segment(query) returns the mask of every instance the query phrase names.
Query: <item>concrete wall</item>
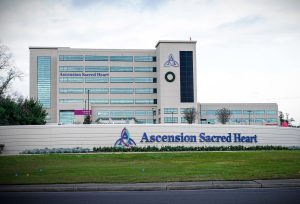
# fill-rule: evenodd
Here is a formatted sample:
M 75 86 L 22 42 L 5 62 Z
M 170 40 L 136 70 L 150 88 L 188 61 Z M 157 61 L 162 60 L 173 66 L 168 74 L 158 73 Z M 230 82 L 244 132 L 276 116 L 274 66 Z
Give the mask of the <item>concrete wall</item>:
M 5 146 L 3 154 L 18 154 L 25 149 L 46 148 L 62 148 L 80 147 L 91 148 L 101 146 L 114 146 L 115 142 L 120 139 L 123 128 L 126 127 L 131 137 L 135 142 L 137 146 L 180 146 L 201 146 L 242 145 L 246 146 L 265 145 L 296 146 L 300 146 L 300 129 L 275 127 L 230 125 L 201 125 L 197 124 L 189 125 L 182 124 L 170 125 L 163 124 L 159 125 L 153 125 L 149 124 L 145 125 L 118 125 L 109 124 L 105 125 L 67 125 L 63 126 L 55 125 L 33 126 L 0 126 L 0 144 L 5 144 Z M 152 142 L 154 143 L 141 142 L 145 132 L 150 139 L 151 135 L 159 136 L 168 135 L 191 135 L 195 135 L 198 141 L 194 142 Z M 205 135 L 215 135 L 228 137 L 231 132 L 232 142 L 200 142 L 199 133 L 205 133 Z M 241 133 L 241 136 L 248 136 L 252 137 L 256 136 L 257 142 L 248 143 L 246 142 L 234 142 L 234 133 Z

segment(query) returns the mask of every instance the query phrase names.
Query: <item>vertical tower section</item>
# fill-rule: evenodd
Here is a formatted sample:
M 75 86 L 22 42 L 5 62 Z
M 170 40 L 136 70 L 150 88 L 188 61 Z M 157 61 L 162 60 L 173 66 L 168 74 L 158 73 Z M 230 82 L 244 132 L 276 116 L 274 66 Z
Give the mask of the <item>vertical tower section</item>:
M 30 98 L 33 98 L 39 101 L 47 111 L 47 115 L 46 119 L 47 123 L 57 123 L 56 105 L 57 107 L 57 94 L 56 92 L 57 82 L 56 78 L 57 74 L 57 48 L 51 47 L 29 47 L 30 53 Z
M 197 111 L 197 92 L 196 69 L 196 41 L 165 41 L 165 40 L 157 42 L 156 49 L 158 72 L 158 123 L 187 123 L 184 117 L 184 110 L 187 108 L 193 108 Z

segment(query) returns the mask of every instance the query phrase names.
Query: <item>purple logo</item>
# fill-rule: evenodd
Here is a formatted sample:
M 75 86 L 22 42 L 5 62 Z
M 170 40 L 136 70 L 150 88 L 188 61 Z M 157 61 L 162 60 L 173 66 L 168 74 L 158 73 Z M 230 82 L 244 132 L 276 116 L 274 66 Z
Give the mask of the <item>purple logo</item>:
M 128 128 L 124 128 L 121 133 L 121 138 L 120 138 L 115 142 L 114 147 L 129 147 L 136 146 L 136 144 L 133 139 L 130 138 L 130 134 L 128 130 L 126 129 Z
M 164 64 L 164 67 L 170 67 L 170 66 L 174 67 L 178 67 L 179 65 L 179 64 L 174 58 L 173 54 L 169 54 L 168 59 Z

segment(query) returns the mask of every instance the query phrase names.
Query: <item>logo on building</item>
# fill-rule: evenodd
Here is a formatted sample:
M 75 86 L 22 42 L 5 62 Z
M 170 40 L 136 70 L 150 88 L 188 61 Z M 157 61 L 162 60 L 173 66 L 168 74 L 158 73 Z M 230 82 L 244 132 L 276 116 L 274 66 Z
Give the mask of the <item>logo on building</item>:
M 114 147 L 129 147 L 136 146 L 136 144 L 133 139 L 130 138 L 130 134 L 128 130 L 126 129 L 128 128 L 124 128 L 121 133 L 121 137 L 115 142 Z
M 169 54 L 168 59 L 164 64 L 164 67 L 171 67 L 169 66 L 174 67 L 178 67 L 179 65 L 179 64 L 174 58 L 173 54 Z

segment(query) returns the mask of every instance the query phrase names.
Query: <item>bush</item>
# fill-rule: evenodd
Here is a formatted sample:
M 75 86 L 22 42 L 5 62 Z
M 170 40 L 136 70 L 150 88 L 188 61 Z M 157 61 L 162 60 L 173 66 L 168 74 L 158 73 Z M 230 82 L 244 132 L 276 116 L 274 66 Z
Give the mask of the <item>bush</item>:
M 1 154 L 5 146 L 4 144 L 0 144 L 0 154 Z
M 78 147 L 74 148 L 55 148 L 47 149 L 49 148 L 39 149 L 25 150 L 20 154 L 49 154 L 53 153 L 57 154 L 62 153 L 86 153 L 90 152 L 90 150 L 89 148 L 85 148 Z

